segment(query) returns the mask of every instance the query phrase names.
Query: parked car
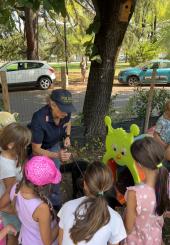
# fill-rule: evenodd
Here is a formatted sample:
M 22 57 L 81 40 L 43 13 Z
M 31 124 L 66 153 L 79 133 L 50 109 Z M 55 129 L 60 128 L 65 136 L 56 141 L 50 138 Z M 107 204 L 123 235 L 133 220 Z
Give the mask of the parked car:
M 21 86 L 32 85 L 40 88 L 44 90 L 49 88 L 54 80 L 56 79 L 56 77 L 54 69 L 47 64 L 46 62 L 37 60 L 22 60 L 20 61 L 14 61 L 7 63 L 0 67 L 0 71 L 4 71 L 6 72 L 7 82 L 9 86 Z
M 120 71 L 120 72 L 118 75 L 118 79 L 119 83 L 125 84 L 129 84 L 129 86 L 134 86 L 140 84 L 150 84 L 153 70 L 153 67 L 156 66 L 157 68 L 157 74 L 155 82 L 157 84 L 170 84 L 170 60 L 155 60 L 147 62 L 146 63 L 133 68 L 129 68 L 125 70 Z

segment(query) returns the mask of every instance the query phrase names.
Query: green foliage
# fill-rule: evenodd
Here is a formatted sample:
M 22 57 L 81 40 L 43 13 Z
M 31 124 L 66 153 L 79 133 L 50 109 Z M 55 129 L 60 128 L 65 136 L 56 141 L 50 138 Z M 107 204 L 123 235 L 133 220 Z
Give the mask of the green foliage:
M 74 117 L 74 121 L 72 123 L 73 126 L 82 126 L 83 118 L 83 113 L 79 113 L 78 116 L 77 114 L 75 119 Z
M 137 1 L 136 8 L 124 38 L 122 49 L 125 54 L 130 56 L 131 63 L 134 65 L 137 64 L 138 58 L 140 55 L 140 44 L 144 44 L 146 47 L 145 43 L 155 44 L 156 44 L 156 54 L 157 56 L 161 53 L 165 54 L 166 52 L 170 53 L 169 45 L 170 29 L 169 19 L 170 19 L 170 0 L 156 0 L 158 1 L 153 0 L 147 1 L 149 0 L 141 0 Z M 154 51 L 154 47 L 149 48 L 149 54 L 151 49 Z M 139 53 L 136 58 L 135 52 L 136 51 Z M 153 57 L 152 53 L 148 58 L 149 59 Z
M 95 16 L 93 22 L 91 23 L 86 31 L 87 35 L 88 33 L 89 35 L 98 33 L 98 32 L 100 28 L 100 20 L 98 16 Z
M 156 44 L 154 43 L 146 42 L 142 42 L 144 43 L 140 43 L 135 47 L 127 52 L 127 54 L 129 58 L 129 62 L 131 66 L 135 66 L 139 64 L 152 59 L 155 58 L 158 52 L 158 48 Z
M 115 100 L 117 96 L 112 97 L 110 105 L 108 115 L 113 119 L 111 120 L 115 123 L 124 121 L 129 120 L 134 117 L 141 119 L 141 120 L 145 118 L 147 105 L 148 99 L 149 90 L 147 90 L 142 88 L 139 88 L 135 89 L 134 94 L 129 99 L 127 104 L 120 110 L 119 111 L 115 110 L 114 106 Z M 163 113 L 165 104 L 168 99 L 170 99 L 170 92 L 163 88 L 161 89 L 155 89 L 153 99 L 151 111 L 151 116 L 158 116 L 162 114 Z
M 27 7 L 35 10 L 36 12 L 39 8 L 41 3 L 41 0 L 16 0 L 15 2 L 18 6 L 23 7 Z
M 73 152 L 79 160 L 80 159 L 86 160 L 90 162 L 97 161 L 101 161 L 105 150 L 105 146 L 104 141 L 103 139 L 96 137 L 98 138 L 88 140 L 84 145 L 80 146 L 78 141 L 75 140 L 72 144 L 72 147 L 70 148 L 71 152 Z
M 164 15 L 164 20 L 162 22 L 161 35 L 160 33 L 159 43 L 162 49 L 164 54 L 166 53 L 168 55 L 165 57 L 170 59 L 170 47 L 169 43 L 170 37 L 170 21 L 169 23 L 170 17 L 170 1 L 168 1 L 168 6 L 164 7 L 165 14 Z
M 97 48 L 94 43 L 94 38 L 95 34 L 97 34 L 100 28 L 100 19 L 98 15 L 97 14 L 94 18 L 93 22 L 91 23 L 86 31 L 87 34 L 92 35 L 92 37 L 89 42 L 84 43 L 84 45 L 86 49 L 86 55 L 89 56 L 89 57 L 91 61 L 95 61 L 100 64 L 102 63 L 102 60 Z
M 24 45 L 24 41 L 22 35 L 18 33 L 14 33 L 14 34 L 5 38 L 6 39 L 2 38 L 0 40 L 0 54 L 1 60 L 15 60 L 25 58 L 26 46 Z
M 98 54 L 99 55 L 95 55 L 90 58 L 91 61 L 95 61 L 100 64 L 102 63 L 102 60 L 100 55 Z
M 130 98 L 126 108 L 132 116 L 136 116 L 140 119 L 141 119 L 145 118 L 147 105 L 148 100 L 149 90 L 138 88 L 135 92 L 135 94 L 131 97 Z M 154 92 L 151 111 L 151 116 L 157 115 L 161 115 L 163 113 L 166 100 L 170 99 L 170 92 L 163 88 L 161 89 L 155 89 Z
M 48 1 L 50 0 L 46 1 L 48 0 L 43 0 L 44 6 L 47 10 L 48 5 L 50 4 L 54 11 L 58 14 L 59 14 L 61 13 L 63 17 L 66 17 L 67 11 L 66 12 L 65 0 L 52 0 Z

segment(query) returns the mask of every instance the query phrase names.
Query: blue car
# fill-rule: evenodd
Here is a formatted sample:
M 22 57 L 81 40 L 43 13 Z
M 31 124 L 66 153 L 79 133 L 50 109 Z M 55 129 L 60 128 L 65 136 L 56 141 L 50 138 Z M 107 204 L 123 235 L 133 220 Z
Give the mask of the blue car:
M 133 68 L 129 68 L 125 70 L 120 71 L 120 72 L 118 75 L 118 79 L 119 83 L 123 84 L 127 84 L 130 86 L 135 86 L 141 84 L 150 84 L 153 70 L 153 67 L 156 66 L 157 68 L 157 73 L 155 83 L 158 84 L 170 84 L 170 60 L 155 60 L 147 62 L 146 63 Z

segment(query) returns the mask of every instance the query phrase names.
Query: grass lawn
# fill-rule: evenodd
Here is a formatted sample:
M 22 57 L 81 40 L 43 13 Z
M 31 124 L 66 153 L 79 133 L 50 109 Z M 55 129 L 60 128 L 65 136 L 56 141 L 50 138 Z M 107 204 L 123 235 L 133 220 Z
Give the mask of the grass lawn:
M 73 62 L 68 64 L 68 68 L 69 72 L 73 72 L 78 73 L 80 72 L 80 64 L 77 62 Z M 129 67 L 129 63 L 125 63 L 121 62 L 122 63 L 116 63 L 116 67 L 115 74 L 117 76 L 120 70 L 125 69 Z M 64 63 L 48 63 L 56 70 L 60 69 L 58 70 L 60 70 L 61 66 L 63 66 L 66 64 Z M 89 65 L 90 67 L 90 62 Z

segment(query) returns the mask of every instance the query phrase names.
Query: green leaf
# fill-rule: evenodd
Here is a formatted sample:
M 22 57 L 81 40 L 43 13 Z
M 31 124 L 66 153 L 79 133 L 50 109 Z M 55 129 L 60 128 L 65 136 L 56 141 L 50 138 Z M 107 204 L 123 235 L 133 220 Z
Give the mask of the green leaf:
M 98 33 L 98 32 L 100 28 L 100 22 L 99 18 L 95 16 L 94 21 L 93 19 L 93 23 L 90 24 L 88 29 L 86 30 L 86 34 L 89 34 L 90 35 L 94 33 L 94 34 Z
M 67 10 L 66 12 L 65 0 L 49 0 L 49 2 L 53 8 L 55 12 L 59 14 L 60 12 L 64 18 L 65 16 L 66 18 Z
M 96 55 L 92 57 L 90 57 L 91 62 L 92 61 L 95 61 L 100 64 L 102 63 L 102 60 L 100 55 L 98 55 L 100 54 Z

